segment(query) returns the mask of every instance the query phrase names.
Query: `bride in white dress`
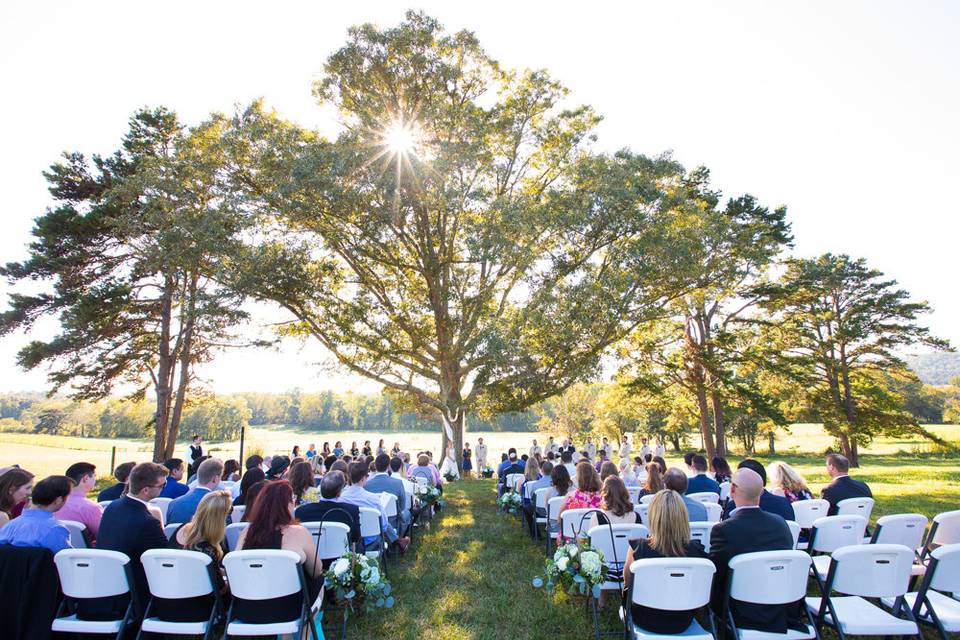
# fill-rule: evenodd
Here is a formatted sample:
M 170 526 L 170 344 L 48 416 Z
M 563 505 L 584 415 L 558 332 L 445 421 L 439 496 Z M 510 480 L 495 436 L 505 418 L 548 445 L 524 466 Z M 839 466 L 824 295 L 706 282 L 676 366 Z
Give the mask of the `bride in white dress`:
M 451 443 L 447 449 L 440 471 L 441 477 L 445 478 L 451 476 L 456 480 L 460 480 L 460 475 L 456 459 L 454 447 Z

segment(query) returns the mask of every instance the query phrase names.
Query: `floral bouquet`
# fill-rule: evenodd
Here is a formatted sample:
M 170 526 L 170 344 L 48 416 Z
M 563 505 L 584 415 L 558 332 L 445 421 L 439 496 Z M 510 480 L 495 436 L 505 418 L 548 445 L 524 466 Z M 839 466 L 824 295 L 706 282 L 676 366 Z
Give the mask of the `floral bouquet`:
M 325 589 L 334 590 L 336 600 L 344 602 L 353 610 L 355 604 L 363 604 L 363 612 L 382 607 L 392 608 L 395 601 L 391 595 L 392 587 L 381 575 L 376 561 L 363 554 L 349 552 L 333 563 L 324 576 Z
M 441 494 L 438 488 L 427 485 L 417 484 L 415 491 L 416 496 L 424 507 L 427 507 L 439 502 Z
M 548 590 L 561 589 L 572 595 L 591 595 L 595 598 L 599 598 L 601 585 L 607 580 L 608 569 L 605 565 L 602 552 L 584 542 L 566 544 L 559 547 L 554 554 L 553 558 L 546 561 L 546 578 L 538 576 L 533 579 L 534 588 L 544 587 Z
M 522 508 L 522 499 L 519 493 L 511 490 L 504 493 L 498 498 L 497 502 L 501 510 L 513 514 L 519 514 Z
M 319 488 L 315 487 L 310 487 L 305 489 L 301 497 L 301 504 L 316 503 L 320 501 L 321 497 Z
M 492 478 L 494 474 L 494 469 L 489 466 L 485 466 L 480 469 L 480 472 L 483 478 Z

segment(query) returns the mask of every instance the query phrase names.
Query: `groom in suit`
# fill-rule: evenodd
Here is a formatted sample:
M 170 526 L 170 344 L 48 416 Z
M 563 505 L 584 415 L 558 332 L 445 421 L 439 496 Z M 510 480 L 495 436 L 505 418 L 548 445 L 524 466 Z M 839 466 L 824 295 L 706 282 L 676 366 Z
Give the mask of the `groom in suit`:
M 872 492 L 866 483 L 853 479 L 848 475 L 850 465 L 849 461 L 845 456 L 833 453 L 828 455 L 826 459 L 826 469 L 833 481 L 822 492 L 822 497 L 830 503 L 829 515 L 836 515 L 838 511 L 838 505 L 840 501 L 851 498 L 872 497 Z
M 710 542 L 710 558 L 716 566 L 717 571 L 713 583 L 711 606 L 717 615 L 723 615 L 724 594 L 728 585 L 728 563 L 734 556 L 752 552 L 793 549 L 793 538 L 786 521 L 780 516 L 760 509 L 760 500 L 764 490 L 764 484 L 759 474 L 749 468 L 739 468 L 731 480 L 731 500 L 736 506 L 728 519 L 717 524 L 712 528 Z M 784 634 L 797 613 L 796 605 L 773 606 L 744 603 L 731 600 L 730 605 L 737 627 Z

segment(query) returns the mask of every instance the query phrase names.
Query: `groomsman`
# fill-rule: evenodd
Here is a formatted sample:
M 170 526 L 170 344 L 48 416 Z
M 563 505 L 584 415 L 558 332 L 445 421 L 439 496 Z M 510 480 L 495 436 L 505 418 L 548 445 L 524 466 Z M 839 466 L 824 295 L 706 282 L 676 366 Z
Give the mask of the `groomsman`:
M 586 441 L 585 448 L 588 457 L 592 460 L 596 460 L 597 447 L 592 442 L 591 438 L 588 437 Z
M 192 443 L 189 447 L 188 452 L 188 460 L 190 461 L 188 466 L 193 467 L 196 461 L 203 456 L 202 443 L 202 437 L 198 435 L 194 435 L 192 439 Z
M 571 456 L 577 453 L 575 445 L 572 442 L 570 438 L 564 438 L 564 444 L 561 450 L 561 454 L 563 451 L 570 452 Z
M 537 456 L 542 456 L 542 447 L 538 443 L 536 439 L 532 440 L 532 445 L 529 450 L 529 457 L 533 458 Z
M 662 441 L 662 439 L 658 438 L 656 446 L 654 452 L 656 457 L 665 458 L 665 446 Z
M 547 446 L 546 444 L 545 453 L 547 454 L 552 453 L 556 456 L 559 452 L 559 447 L 554 441 L 554 437 L 549 435 Z
M 646 461 L 646 456 L 652 452 L 651 448 L 648 443 L 648 439 L 643 437 L 642 441 L 642 445 L 639 454 L 642 461 Z
M 629 461 L 629 458 L 631 450 L 631 446 L 627 437 L 625 435 L 622 439 L 622 443 L 619 452 L 621 461 L 625 460 Z
M 487 458 L 488 450 L 487 445 L 483 443 L 483 438 L 478 438 L 478 442 L 475 449 L 476 458 L 478 470 L 487 466 Z
M 612 450 L 612 445 L 608 441 L 607 437 L 603 437 L 601 449 L 603 450 L 608 460 L 611 458 Z

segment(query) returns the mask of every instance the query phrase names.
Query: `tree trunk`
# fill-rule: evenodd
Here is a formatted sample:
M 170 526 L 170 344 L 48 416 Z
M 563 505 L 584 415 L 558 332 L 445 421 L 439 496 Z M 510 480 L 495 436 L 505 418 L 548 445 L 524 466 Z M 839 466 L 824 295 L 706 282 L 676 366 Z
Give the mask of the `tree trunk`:
M 155 382 L 156 403 L 155 420 L 155 442 L 153 456 L 153 461 L 158 463 L 165 461 L 167 427 L 169 419 L 171 386 L 170 381 L 170 375 L 173 364 L 173 359 L 170 353 L 170 329 L 172 318 L 172 302 L 175 283 L 172 277 L 166 276 L 161 301 L 161 332 L 158 345 L 158 367 Z
M 859 457 L 858 444 L 855 438 L 850 438 L 850 455 L 846 457 L 848 457 L 851 467 L 859 468 Z
M 853 454 L 852 453 L 850 440 L 846 433 L 840 432 L 838 438 L 842 454 L 850 460 Z
M 768 452 L 771 456 L 776 454 L 775 445 L 775 434 L 771 431 L 768 435 L 768 447 L 769 451 Z
M 679 438 L 676 436 L 674 436 L 670 438 L 671 444 L 673 445 L 675 452 L 679 453 L 681 450 L 681 446 Z
M 197 274 L 192 275 L 188 293 L 187 316 L 183 328 L 179 357 L 179 379 L 175 402 L 167 431 L 164 459 L 168 459 L 173 457 L 184 405 L 187 387 L 189 382 L 193 336 L 195 325 L 196 293 L 197 289 Z
M 722 402 L 719 394 L 715 389 L 711 391 L 711 402 L 713 414 L 714 429 L 716 441 L 716 455 L 723 457 L 727 457 L 727 452 Z M 717 381 L 711 375 L 711 381 L 714 386 Z
M 696 393 L 699 412 L 699 421 L 701 429 L 701 434 L 703 438 L 703 445 L 705 449 L 707 458 L 712 459 L 716 454 L 716 450 L 713 438 L 713 432 L 709 420 L 709 412 L 705 389 L 701 381 L 698 380 L 696 386 Z

